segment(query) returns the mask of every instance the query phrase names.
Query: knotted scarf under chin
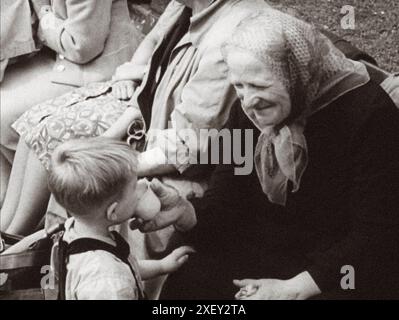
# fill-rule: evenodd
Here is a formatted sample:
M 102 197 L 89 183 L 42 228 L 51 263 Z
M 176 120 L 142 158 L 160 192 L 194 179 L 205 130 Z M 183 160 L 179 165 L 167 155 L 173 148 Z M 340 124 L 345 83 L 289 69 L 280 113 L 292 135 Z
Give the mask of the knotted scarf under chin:
M 308 163 L 308 157 L 306 141 L 303 132 L 305 127 L 304 123 L 296 123 L 289 126 L 284 126 L 277 132 L 273 129 L 267 130 L 262 132 L 258 140 L 255 152 L 255 166 L 263 191 L 271 202 L 280 205 L 285 206 L 287 198 L 287 194 L 288 182 L 291 181 L 293 186 L 292 193 L 299 190 L 301 179 Z

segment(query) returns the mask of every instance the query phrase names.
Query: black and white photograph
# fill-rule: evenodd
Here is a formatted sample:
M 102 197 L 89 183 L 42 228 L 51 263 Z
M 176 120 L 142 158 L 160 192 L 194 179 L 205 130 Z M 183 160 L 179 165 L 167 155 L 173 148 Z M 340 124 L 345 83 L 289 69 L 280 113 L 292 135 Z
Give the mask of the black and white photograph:
M 0 0 L 0 209 L 0 304 L 15 300 L 146 300 L 146 316 L 185 318 L 216 315 L 249 316 L 253 300 L 287 300 L 399 300 L 399 0 Z

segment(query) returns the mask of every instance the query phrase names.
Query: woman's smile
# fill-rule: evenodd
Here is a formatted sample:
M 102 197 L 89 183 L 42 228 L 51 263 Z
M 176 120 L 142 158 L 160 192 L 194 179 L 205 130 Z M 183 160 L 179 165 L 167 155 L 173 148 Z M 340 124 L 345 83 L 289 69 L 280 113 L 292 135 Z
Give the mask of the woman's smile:
M 264 64 L 249 53 L 243 51 L 235 50 L 227 53 L 227 62 L 230 72 L 230 80 L 234 86 L 245 111 L 258 128 L 262 130 L 266 127 L 277 125 L 284 121 L 291 114 L 291 102 L 289 93 L 287 88 L 266 68 Z

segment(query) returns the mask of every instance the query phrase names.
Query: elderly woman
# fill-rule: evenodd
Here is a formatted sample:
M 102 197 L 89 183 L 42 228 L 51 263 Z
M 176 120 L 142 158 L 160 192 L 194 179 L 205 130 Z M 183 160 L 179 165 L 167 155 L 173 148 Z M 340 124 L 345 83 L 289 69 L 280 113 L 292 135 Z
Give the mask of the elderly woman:
M 172 223 L 198 251 L 180 272 L 168 280 L 162 298 L 185 299 L 233 299 L 257 299 L 360 298 L 398 298 L 399 286 L 399 230 L 399 134 L 399 111 L 384 90 L 370 80 L 362 64 L 347 59 L 310 25 L 274 10 L 268 10 L 242 22 L 223 50 L 230 73 L 230 78 L 243 105 L 231 112 L 230 128 L 252 130 L 257 140 L 253 155 L 256 172 L 246 176 L 234 175 L 239 165 L 220 164 L 213 174 L 212 184 L 202 199 L 194 199 L 189 202 L 177 196 L 176 191 L 155 180 L 152 187 L 163 202 L 163 209 L 154 220 L 141 226 L 142 230 L 147 232 Z
M 140 45 L 131 61 L 119 67 L 117 71 L 117 82 L 113 88 L 120 99 L 131 99 L 129 107 L 122 113 L 115 109 L 118 120 L 101 123 L 104 132 L 99 132 L 110 138 L 121 139 L 125 137 L 127 128 L 134 120 L 142 117 L 149 132 L 146 151 L 141 154 L 139 160 L 139 172 L 140 176 L 168 175 L 171 181 L 186 180 L 177 186 L 187 190 L 198 189 L 197 195 L 202 192 L 201 187 L 196 188 L 191 185 L 192 175 L 201 176 L 203 181 L 207 178 L 197 172 L 193 173 L 192 166 L 196 161 L 199 151 L 206 149 L 207 140 L 187 139 L 186 132 L 215 128 L 219 129 L 225 125 L 231 108 L 237 99 L 232 86 L 227 79 L 227 71 L 221 52 L 221 45 L 243 18 L 269 6 L 262 0 L 241 0 L 237 1 L 219 0 L 214 1 L 184 0 L 171 1 L 157 23 Z M 28 142 L 31 149 L 27 163 L 22 161 L 20 166 L 24 168 L 29 165 L 29 174 L 20 185 L 24 185 L 19 198 L 30 199 L 19 204 L 16 210 L 7 204 L 6 208 L 7 216 L 12 218 L 2 221 L 2 230 L 14 234 L 29 234 L 43 214 L 43 207 L 49 195 L 46 186 L 46 173 L 38 158 L 36 145 L 43 146 L 50 151 L 41 158 L 46 158 L 51 151 L 49 146 L 77 135 L 74 127 L 61 137 L 51 135 L 50 124 L 54 120 L 68 119 L 69 114 L 67 109 L 62 113 L 44 118 L 38 126 L 32 129 L 27 136 L 35 137 Z M 90 117 L 88 126 L 96 127 L 104 115 L 95 109 Z M 47 137 L 43 142 L 43 131 Z
M 131 57 L 141 38 L 139 33 L 130 22 L 126 0 L 83 1 L 47 0 L 32 0 L 31 2 L 39 22 L 36 36 L 44 47 L 37 55 L 8 67 L 7 71 L 1 86 L 1 178 L 1 204 L 3 202 L 14 157 L 19 137 L 11 126 L 18 117 L 29 108 L 48 99 L 54 98 L 77 87 L 87 85 L 88 83 L 110 79 L 117 66 L 127 61 Z M 20 200 L 21 184 L 14 183 L 7 195 L 8 199 L 2 208 L 2 220 L 7 222 L 13 213 L 18 211 L 17 204 L 21 203 L 20 211 L 29 210 L 33 205 L 29 202 L 33 195 L 28 193 Z M 25 173 L 25 165 L 15 167 L 14 180 L 21 180 Z M 28 150 L 24 148 L 20 153 L 27 154 Z

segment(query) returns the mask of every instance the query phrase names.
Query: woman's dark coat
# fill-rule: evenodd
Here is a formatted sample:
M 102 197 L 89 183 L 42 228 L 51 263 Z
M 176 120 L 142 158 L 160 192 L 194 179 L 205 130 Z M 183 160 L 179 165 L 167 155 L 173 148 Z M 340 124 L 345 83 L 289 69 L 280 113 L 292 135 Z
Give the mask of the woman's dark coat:
M 252 175 L 242 176 L 234 175 L 234 165 L 219 165 L 214 172 L 211 185 L 204 198 L 192 200 L 198 216 L 198 225 L 186 235 L 198 251 L 178 273 L 170 278 L 163 293 L 164 298 L 188 299 L 193 298 L 213 299 L 222 298 L 232 299 L 237 289 L 233 287 L 232 279 L 255 278 L 269 278 L 288 279 L 303 271 L 308 271 L 323 292 L 322 298 L 399 298 L 399 111 L 387 95 L 378 85 L 371 82 L 340 98 L 309 118 L 304 134 L 307 140 L 309 156 L 309 163 L 298 192 L 289 194 L 286 208 L 272 205 L 262 191 L 254 168 Z M 255 147 L 259 132 L 238 106 L 233 109 L 230 120 L 230 128 L 253 129 L 255 134 L 254 143 Z M 341 279 L 347 274 L 345 266 L 354 267 L 355 290 L 343 290 L 341 285 L 349 282 Z

